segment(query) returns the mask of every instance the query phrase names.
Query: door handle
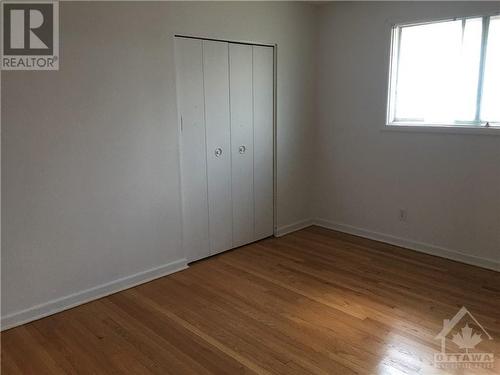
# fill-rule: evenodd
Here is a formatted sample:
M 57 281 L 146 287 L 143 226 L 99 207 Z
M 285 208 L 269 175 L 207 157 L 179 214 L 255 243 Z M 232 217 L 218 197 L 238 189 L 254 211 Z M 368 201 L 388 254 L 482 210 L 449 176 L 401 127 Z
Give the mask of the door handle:
M 219 147 L 215 149 L 215 153 L 214 151 L 216 157 L 220 157 L 222 154 L 223 153 L 222 148 Z
M 244 154 L 246 151 L 246 146 L 242 145 L 239 147 L 239 152 L 240 154 Z

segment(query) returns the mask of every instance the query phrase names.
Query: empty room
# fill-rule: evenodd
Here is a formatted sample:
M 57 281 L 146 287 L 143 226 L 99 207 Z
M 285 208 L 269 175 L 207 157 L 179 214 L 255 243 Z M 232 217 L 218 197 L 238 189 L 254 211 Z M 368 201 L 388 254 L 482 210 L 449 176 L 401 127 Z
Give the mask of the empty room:
M 500 1 L 92 1 L 6 0 L 1 3 L 1 374 L 174 374 L 252 374 L 381 375 L 500 374 Z

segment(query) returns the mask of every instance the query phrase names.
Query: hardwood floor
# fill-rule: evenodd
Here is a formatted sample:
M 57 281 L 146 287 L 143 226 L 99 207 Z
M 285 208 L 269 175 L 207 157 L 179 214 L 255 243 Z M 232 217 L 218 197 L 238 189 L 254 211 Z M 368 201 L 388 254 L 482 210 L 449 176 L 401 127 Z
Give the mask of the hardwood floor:
M 37 321 L 1 333 L 2 374 L 236 374 L 240 373 L 281 374 L 496 374 L 500 374 L 500 273 L 487 270 L 316 227 L 311 227 L 278 239 L 267 239 L 196 263 L 186 270 Z M 444 319 L 451 319 L 462 306 L 466 306 L 494 340 L 489 340 L 483 331 L 477 350 L 496 354 L 495 369 L 439 370 L 434 366 L 434 353 L 442 348 L 435 336 L 441 331 Z M 470 320 L 469 325 L 477 330 L 477 325 Z

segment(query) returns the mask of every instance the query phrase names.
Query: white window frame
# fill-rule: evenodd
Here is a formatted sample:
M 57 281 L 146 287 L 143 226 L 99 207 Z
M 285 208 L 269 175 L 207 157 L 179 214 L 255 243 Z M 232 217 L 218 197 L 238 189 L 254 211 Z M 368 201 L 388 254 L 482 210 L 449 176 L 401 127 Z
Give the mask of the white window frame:
M 385 130 L 402 130 L 415 131 L 446 132 L 470 134 L 491 134 L 500 135 L 500 122 L 481 122 L 479 118 L 481 110 L 481 97 L 483 89 L 484 77 L 484 70 L 486 58 L 488 30 L 490 18 L 500 15 L 500 11 L 496 13 L 488 14 L 429 20 L 418 22 L 395 23 L 391 27 L 391 40 L 389 62 L 389 74 L 387 98 Z M 476 120 L 472 121 L 457 121 L 450 123 L 433 123 L 424 121 L 420 122 L 416 119 L 395 119 L 396 87 L 399 59 L 401 30 L 405 27 L 417 26 L 421 25 L 461 20 L 464 21 L 473 18 L 483 18 L 483 31 L 481 44 L 480 69 L 478 80 L 478 87 L 476 113 Z

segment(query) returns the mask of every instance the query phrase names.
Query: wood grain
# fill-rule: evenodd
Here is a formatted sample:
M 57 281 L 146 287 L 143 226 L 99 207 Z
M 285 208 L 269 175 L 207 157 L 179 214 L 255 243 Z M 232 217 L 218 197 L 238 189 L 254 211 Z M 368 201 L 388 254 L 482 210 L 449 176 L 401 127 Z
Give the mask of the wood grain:
M 2 374 L 238 374 L 243 373 L 266 374 L 500 374 L 500 273 L 495 272 L 316 227 L 311 227 L 278 239 L 271 238 L 192 264 L 189 269 L 1 333 Z M 480 342 L 481 351 L 496 353 L 494 369 L 437 369 L 433 363 L 434 353 L 440 350 L 440 342 L 434 339 L 441 329 L 444 319 L 451 319 L 463 305 L 469 309 L 494 339 Z

